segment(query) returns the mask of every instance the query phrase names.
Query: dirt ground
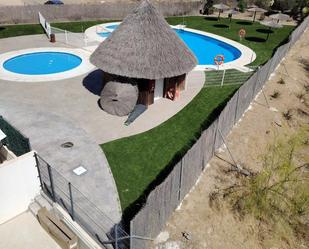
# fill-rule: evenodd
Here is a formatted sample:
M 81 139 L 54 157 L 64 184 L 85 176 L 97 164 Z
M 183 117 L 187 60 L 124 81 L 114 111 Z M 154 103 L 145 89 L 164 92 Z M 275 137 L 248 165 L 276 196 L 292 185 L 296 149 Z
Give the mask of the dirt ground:
M 235 176 L 224 173 L 230 168 L 231 158 L 224 147 L 211 161 L 195 187 L 183 202 L 180 208 L 172 215 L 163 231 L 155 241 L 153 248 L 160 249 L 259 249 L 283 249 L 287 248 L 300 249 L 309 248 L 309 245 L 293 236 L 286 238 L 271 230 L 271 228 L 260 224 L 253 217 L 247 216 L 241 220 L 232 212 L 231 208 L 224 204 L 219 210 L 210 207 L 209 194 L 215 190 L 229 186 L 235 181 Z M 302 58 L 309 60 L 309 30 L 301 38 L 290 51 L 288 55 L 265 86 L 263 90 L 267 100 L 261 92 L 250 108 L 228 136 L 227 143 L 236 161 L 240 164 L 255 172 L 262 168 L 261 155 L 267 153 L 267 146 L 273 143 L 275 137 L 288 135 L 296 131 L 304 124 L 309 124 L 309 97 L 304 85 L 309 86 L 309 71 L 299 62 Z M 283 116 L 289 109 L 292 117 L 288 122 Z M 270 97 L 276 90 L 280 95 L 276 98 Z M 277 83 L 282 78 L 286 84 Z
M 137 2 L 140 0 L 63 0 L 61 1 L 65 4 L 96 4 L 114 2 Z M 5 6 L 22 5 L 28 5 L 43 4 L 48 0 L 8 0 L 10 1 L 4 0 L 0 0 L 0 7 L 1 5 Z M 194 1 L 200 1 L 198 0 L 181 0 L 184 2 L 189 1 L 193 2 Z M 179 0 L 167 0 L 170 1 L 179 2 Z M 157 0 L 160 1 L 168 1 L 166 0 Z

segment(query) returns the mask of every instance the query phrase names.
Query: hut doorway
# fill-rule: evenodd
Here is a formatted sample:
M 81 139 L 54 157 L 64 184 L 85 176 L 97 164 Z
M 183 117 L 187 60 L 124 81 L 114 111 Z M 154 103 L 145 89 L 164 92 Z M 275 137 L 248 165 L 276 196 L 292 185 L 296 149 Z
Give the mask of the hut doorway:
M 155 101 L 163 97 L 164 83 L 164 79 L 158 79 L 160 80 L 156 80 L 155 84 L 154 95 L 154 101 Z

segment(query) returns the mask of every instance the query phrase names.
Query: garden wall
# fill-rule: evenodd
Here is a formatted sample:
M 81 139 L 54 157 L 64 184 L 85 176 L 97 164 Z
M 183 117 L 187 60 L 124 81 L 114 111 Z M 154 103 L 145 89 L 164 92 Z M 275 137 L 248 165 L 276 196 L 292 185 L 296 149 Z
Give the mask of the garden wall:
M 17 158 L 7 161 L 0 165 L 0 198 L 1 202 L 0 215 L 0 225 L 27 210 L 29 205 L 35 197 L 40 191 L 40 183 L 37 174 L 36 164 L 33 151 Z
M 155 238 L 164 227 L 169 217 L 184 198 L 185 196 L 195 184 L 208 162 L 212 157 L 217 149 L 221 147 L 223 143 L 223 139 L 227 136 L 234 126 L 240 119 L 256 96 L 261 90 L 266 82 L 288 52 L 291 46 L 298 40 L 301 35 L 309 25 L 309 16 L 304 21 L 291 35 L 288 43 L 278 48 L 274 56 L 250 78 L 247 82 L 243 84 L 229 101 L 217 119 L 209 126 L 207 130 L 203 131 L 200 137 L 192 147 L 185 155 L 175 166 L 167 178 L 150 193 L 144 206 L 131 221 L 131 235 L 140 236 L 146 238 Z M 131 241 L 131 249 L 144 249 L 148 248 L 148 240 L 133 238 Z
M 38 12 L 41 12 L 44 17 L 50 22 L 61 21 L 97 20 L 108 19 L 122 19 L 130 13 L 135 8 L 137 3 L 127 2 L 111 3 L 108 2 L 100 4 L 66 4 L 57 6 L 49 5 L 36 5 L 14 6 L 0 6 L 0 24 L 34 23 L 38 23 Z M 153 3 L 164 16 L 192 15 L 196 15 L 198 12 L 201 4 L 198 2 L 173 2 L 165 1 L 167 2 Z

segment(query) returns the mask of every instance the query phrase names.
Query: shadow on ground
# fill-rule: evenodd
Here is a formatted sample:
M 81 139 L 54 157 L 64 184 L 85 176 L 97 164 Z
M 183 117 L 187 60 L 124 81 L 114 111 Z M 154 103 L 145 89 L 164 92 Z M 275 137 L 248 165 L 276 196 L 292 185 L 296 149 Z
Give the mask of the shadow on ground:
M 227 28 L 230 26 L 223 24 L 215 24 L 212 26 L 219 28 Z
M 252 22 L 246 21 L 239 21 L 235 23 L 238 23 L 236 24 L 243 25 L 252 25 Z
M 257 32 L 265 34 L 269 34 L 274 33 L 274 31 L 269 29 L 256 29 Z
M 266 42 L 266 39 L 265 38 L 255 37 L 246 37 L 245 39 L 248 41 L 252 42 L 263 43 L 261 42 Z
M 83 80 L 83 85 L 87 90 L 96 95 L 100 96 L 101 92 L 103 88 L 103 80 L 102 82 L 103 77 L 103 73 L 101 70 L 97 69 L 97 70 L 90 72 Z
M 203 18 L 206 20 L 209 21 L 218 21 L 218 18 L 216 17 L 207 16 Z

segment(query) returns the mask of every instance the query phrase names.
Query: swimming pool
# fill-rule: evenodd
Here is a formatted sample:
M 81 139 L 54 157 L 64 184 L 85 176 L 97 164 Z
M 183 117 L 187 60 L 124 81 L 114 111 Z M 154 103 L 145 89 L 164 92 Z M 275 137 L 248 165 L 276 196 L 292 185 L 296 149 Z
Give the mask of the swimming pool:
M 57 47 L 43 47 L 39 48 L 31 48 L 8 52 L 0 54 L 0 79 L 17 82 L 40 82 L 55 81 L 67 79 L 82 75 L 87 73 L 95 68 L 89 61 L 90 52 L 85 49 Z
M 77 67 L 82 63 L 82 59 L 78 56 L 70 53 L 49 51 L 44 52 L 39 52 L 27 53 L 16 56 L 11 58 L 7 60 L 3 63 L 3 68 L 11 72 L 19 74 L 30 75 L 45 75 L 65 72 L 73 69 Z
M 115 29 L 120 25 L 118 24 L 113 24 L 111 25 L 104 26 L 107 28 L 110 29 Z
M 211 33 L 199 30 L 183 27 L 183 25 L 178 25 L 174 26 L 171 26 L 179 36 L 186 44 L 196 56 L 198 60 L 198 64 L 194 70 L 199 70 L 212 69 L 219 70 L 234 69 L 247 71 L 248 69 L 247 65 L 253 62 L 256 58 L 256 54 L 253 50 L 239 42 Z M 92 26 L 85 31 L 85 35 L 88 39 L 102 43 L 121 23 L 119 22 L 113 22 L 111 23 L 106 23 Z M 224 55 L 225 59 L 223 64 L 219 67 L 215 65 L 214 58 L 218 55 Z
M 198 60 L 198 65 L 215 65 L 214 58 L 219 54 L 224 56 L 224 64 L 238 59 L 242 54 L 240 50 L 231 45 L 227 43 L 211 37 L 204 35 L 184 30 L 180 29 L 174 29 L 177 34 L 191 50 L 194 53 Z M 98 35 L 105 38 L 109 36 L 112 32 L 99 32 Z M 120 24 L 114 24 L 112 25 L 108 25 L 104 27 L 113 30 L 117 28 Z
M 237 59 L 241 56 L 241 51 L 236 48 L 224 42 L 211 37 L 191 32 L 178 29 L 175 29 L 175 31 L 178 35 L 186 44 L 196 56 L 198 60 L 198 64 L 203 65 L 214 65 L 214 58 L 219 54 L 223 55 L 225 59 L 224 58 L 224 63 L 228 63 Z

